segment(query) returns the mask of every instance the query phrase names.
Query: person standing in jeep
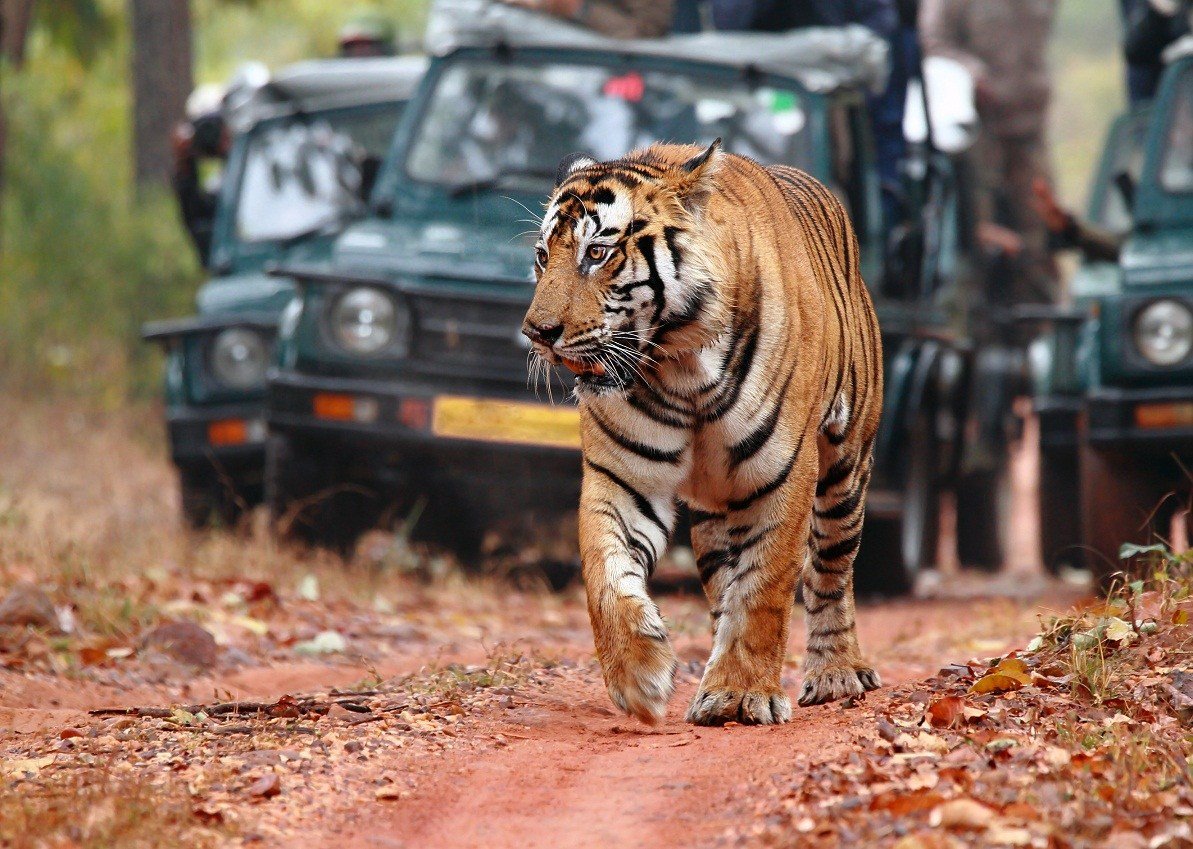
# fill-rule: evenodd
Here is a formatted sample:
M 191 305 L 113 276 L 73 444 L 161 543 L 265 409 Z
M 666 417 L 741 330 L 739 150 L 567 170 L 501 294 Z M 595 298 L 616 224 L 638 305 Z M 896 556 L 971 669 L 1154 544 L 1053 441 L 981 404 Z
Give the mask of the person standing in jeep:
M 589 28 L 604 35 L 619 38 L 649 38 L 662 37 L 670 32 L 673 16 L 673 0 L 501 0 L 508 4 L 553 15 Z
M 1058 0 L 922 0 L 919 17 L 921 45 L 925 56 L 944 56 L 962 63 L 974 76 L 981 133 L 975 153 L 984 189 L 981 219 L 1007 227 L 1017 236 L 1018 270 L 1008 291 L 998 293 L 1006 303 L 1056 303 L 1060 296 L 1059 276 L 1049 249 L 1047 228 L 1033 206 L 1033 185 L 1037 179 L 1050 180 L 1049 150 L 1046 137 L 1047 114 L 1052 92 L 1050 73 L 1047 63 L 1047 48 Z

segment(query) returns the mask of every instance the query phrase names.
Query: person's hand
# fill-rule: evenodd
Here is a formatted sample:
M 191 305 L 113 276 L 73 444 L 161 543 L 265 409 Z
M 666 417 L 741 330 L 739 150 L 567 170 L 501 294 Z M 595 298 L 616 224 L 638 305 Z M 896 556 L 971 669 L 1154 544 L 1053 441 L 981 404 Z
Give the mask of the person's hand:
M 580 11 L 582 0 L 499 0 L 509 5 L 546 13 L 559 17 L 574 19 Z
M 997 105 L 997 97 L 993 87 L 988 78 L 984 75 L 976 78 L 974 84 L 974 94 L 975 104 L 979 110 L 984 110 Z
M 992 253 L 998 253 L 1013 258 L 1018 256 L 1022 253 L 1024 246 L 1022 237 L 1012 230 L 992 222 L 983 222 L 978 225 L 977 234 L 979 244 L 986 250 Z
M 1060 205 L 1048 181 L 1042 178 L 1036 178 L 1032 185 L 1032 204 L 1033 208 L 1043 221 L 1048 230 L 1054 233 L 1063 233 L 1069 228 L 1072 222 L 1072 215 Z
M 189 122 L 183 122 L 176 125 L 171 135 L 171 139 L 174 156 L 176 161 L 182 161 L 192 156 L 194 132 L 193 125 Z

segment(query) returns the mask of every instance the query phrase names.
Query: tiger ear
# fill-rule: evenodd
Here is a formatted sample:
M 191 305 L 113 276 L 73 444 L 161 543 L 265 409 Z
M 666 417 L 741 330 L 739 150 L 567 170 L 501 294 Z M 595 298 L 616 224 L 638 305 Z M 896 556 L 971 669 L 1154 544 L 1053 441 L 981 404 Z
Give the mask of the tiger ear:
M 720 166 L 722 140 L 718 137 L 704 150 L 689 159 L 677 167 L 672 174 L 671 182 L 685 208 L 692 212 L 702 209 L 714 190 L 713 180 Z
M 589 155 L 581 153 L 573 153 L 565 157 L 558 165 L 555 177 L 555 186 L 558 187 L 571 173 L 597 164 L 597 161 Z

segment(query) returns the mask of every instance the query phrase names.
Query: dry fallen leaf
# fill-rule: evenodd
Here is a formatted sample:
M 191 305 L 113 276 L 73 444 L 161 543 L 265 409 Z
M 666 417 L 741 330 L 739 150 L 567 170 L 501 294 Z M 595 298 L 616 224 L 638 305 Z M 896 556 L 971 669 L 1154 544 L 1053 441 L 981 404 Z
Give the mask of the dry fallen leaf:
M 953 849 L 962 845 L 957 840 L 946 834 L 930 833 L 907 834 L 893 845 L 892 849 Z
M 1031 676 L 1027 665 L 1020 658 L 1005 658 L 992 670 L 971 685 L 970 692 L 981 694 L 992 693 L 999 693 L 1017 690 L 1031 682 Z
M 1060 768 L 1066 766 L 1071 762 L 1072 758 L 1068 751 L 1059 747 L 1053 746 L 1048 746 L 1042 752 L 1044 761 L 1050 766 L 1054 768 Z
M 935 808 L 930 815 L 929 821 L 931 826 L 962 830 L 976 830 L 985 828 L 995 821 L 996 815 L 994 811 L 983 804 L 972 799 L 961 798 L 945 802 Z
M 281 790 L 281 786 L 279 776 L 273 772 L 267 772 L 260 777 L 250 786 L 248 791 L 250 795 L 259 798 L 271 798 L 280 794 Z
M 1125 621 L 1116 617 L 1111 617 L 1108 622 L 1105 631 L 1105 638 L 1110 641 L 1124 644 L 1128 644 L 1137 636 L 1132 626 Z
M 925 713 L 930 725 L 935 728 L 951 728 L 961 723 L 964 718 L 965 700 L 960 696 L 948 696 L 930 703 Z
M 948 743 L 943 738 L 924 732 L 922 732 L 915 736 L 905 733 L 900 734 L 892 743 L 896 748 L 906 752 L 918 752 L 938 754 L 946 754 L 949 749 Z
M 1031 844 L 1032 840 L 1031 832 L 1024 828 L 1006 826 L 995 823 L 988 828 L 983 836 L 985 841 L 990 845 L 1009 846 L 1027 846 Z
M 932 809 L 944 801 L 940 794 L 925 789 L 909 793 L 890 792 L 873 797 L 870 804 L 870 810 L 887 812 L 897 817 L 903 817 L 918 811 Z

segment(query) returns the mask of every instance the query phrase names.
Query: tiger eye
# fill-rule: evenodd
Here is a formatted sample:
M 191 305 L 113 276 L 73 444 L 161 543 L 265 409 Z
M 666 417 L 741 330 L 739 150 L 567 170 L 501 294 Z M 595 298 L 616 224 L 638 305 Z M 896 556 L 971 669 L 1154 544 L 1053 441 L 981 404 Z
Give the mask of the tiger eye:
M 598 261 L 604 258 L 608 251 L 607 246 L 601 245 L 590 245 L 587 250 L 587 255 L 590 260 Z

